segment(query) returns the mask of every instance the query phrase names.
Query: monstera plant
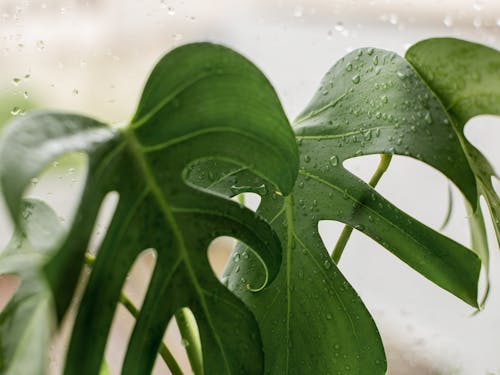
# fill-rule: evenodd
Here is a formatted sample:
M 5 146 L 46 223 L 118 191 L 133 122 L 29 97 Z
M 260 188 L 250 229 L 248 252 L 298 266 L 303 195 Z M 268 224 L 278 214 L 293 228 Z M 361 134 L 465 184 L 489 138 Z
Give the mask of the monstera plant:
M 487 298 L 477 292 L 481 267 L 488 273 L 488 244 L 479 198 L 484 197 L 498 237 L 500 208 L 491 180 L 496 175 L 487 160 L 464 136 L 464 124 L 478 114 L 500 115 L 500 53 L 488 47 L 452 38 L 427 39 L 411 47 L 404 58 L 392 52 L 371 48 L 356 49 L 337 62 L 325 76 L 318 91 L 300 115 L 290 124 L 269 81 L 251 62 L 228 48 L 207 43 L 188 44 L 171 51 L 158 62 L 146 84 L 136 112 L 127 125 L 119 129 L 78 114 L 38 111 L 19 116 L 6 126 L 0 146 L 0 181 L 3 194 L 16 229 L 11 241 L 0 255 L 0 273 L 20 275 L 21 284 L 0 315 L 0 372 L 7 374 L 42 374 L 48 371 L 48 347 L 73 301 L 77 305 L 64 367 L 65 375 L 108 373 L 104 352 L 117 306 L 122 303 L 136 319 L 122 366 L 122 374 L 149 374 L 159 353 L 174 375 L 184 373 L 162 339 L 169 321 L 175 317 L 184 340 L 191 367 L 194 374 L 385 374 L 387 367 L 384 350 L 375 322 L 337 264 L 353 229 L 363 232 L 429 280 L 477 309 Z M 442 172 L 462 193 L 470 215 L 471 249 L 465 247 L 406 214 L 374 190 L 394 154 L 415 158 Z M 76 150 L 88 156 L 88 171 L 75 215 L 67 228 L 45 202 L 22 198 L 31 181 L 57 158 Z M 142 307 L 135 306 L 121 290 L 133 262 L 145 249 L 153 249 L 157 258 Z M 211 240 L 224 235 L 238 239 L 221 281 L 214 275 L 206 253 Z M 120 197 L 95 258 L 87 250 L 103 200 L 113 191 Z M 368 184 L 344 168 L 345 160 L 366 154 L 381 154 L 380 164 Z M 317 229 L 320 220 L 334 220 L 347 224 L 332 252 L 325 248 Z M 262 198 L 256 213 L 231 198 L 246 192 L 258 193 Z M 83 267 L 92 270 L 82 293 L 76 293 Z

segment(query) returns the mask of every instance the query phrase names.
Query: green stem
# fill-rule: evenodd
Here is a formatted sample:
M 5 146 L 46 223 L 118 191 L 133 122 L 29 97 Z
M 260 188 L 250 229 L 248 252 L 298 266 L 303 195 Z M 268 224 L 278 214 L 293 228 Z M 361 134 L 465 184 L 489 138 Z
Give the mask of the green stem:
M 352 226 L 345 225 L 334 248 L 331 256 L 333 261 L 338 264 L 347 243 L 350 237 L 353 230 Z M 376 170 L 369 181 L 369 185 L 374 188 L 378 183 L 383 174 L 385 173 L 389 166 L 392 156 L 391 154 L 382 154 L 378 165 Z
M 244 193 L 242 193 L 238 195 L 237 198 L 238 203 L 243 206 L 244 204 L 245 206 L 245 197 Z
M 202 356 L 201 343 L 195 318 L 190 310 L 186 308 L 181 308 L 175 315 L 176 320 L 191 367 L 194 375 L 203 375 L 203 361 Z
M 172 354 L 167 347 L 162 341 L 158 350 L 159 353 L 173 375 L 185 375 Z M 120 294 L 119 301 L 127 310 L 133 317 L 137 319 L 140 312 L 130 299 L 122 291 Z M 96 260 L 91 254 L 87 253 L 85 255 L 85 264 L 91 268 Z

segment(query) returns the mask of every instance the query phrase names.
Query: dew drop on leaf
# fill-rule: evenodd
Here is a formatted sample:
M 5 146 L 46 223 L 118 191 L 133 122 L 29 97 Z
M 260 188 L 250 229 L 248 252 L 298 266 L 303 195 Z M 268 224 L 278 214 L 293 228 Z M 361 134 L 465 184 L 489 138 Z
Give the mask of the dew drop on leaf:
M 358 84 L 360 81 L 360 76 L 358 75 L 356 75 L 352 77 L 352 81 L 354 84 Z

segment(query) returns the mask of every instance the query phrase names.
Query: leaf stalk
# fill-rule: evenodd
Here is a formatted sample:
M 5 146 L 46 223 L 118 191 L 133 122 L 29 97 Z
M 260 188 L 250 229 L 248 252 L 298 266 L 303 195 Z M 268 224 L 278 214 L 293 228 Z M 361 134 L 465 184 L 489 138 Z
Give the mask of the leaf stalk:
M 352 226 L 345 225 L 342 231 L 332 252 L 331 258 L 337 265 L 340 259 L 353 230 Z M 369 181 L 369 185 L 374 188 L 378 183 L 383 175 L 387 170 L 390 164 L 392 158 L 392 154 L 382 154 L 377 168 Z

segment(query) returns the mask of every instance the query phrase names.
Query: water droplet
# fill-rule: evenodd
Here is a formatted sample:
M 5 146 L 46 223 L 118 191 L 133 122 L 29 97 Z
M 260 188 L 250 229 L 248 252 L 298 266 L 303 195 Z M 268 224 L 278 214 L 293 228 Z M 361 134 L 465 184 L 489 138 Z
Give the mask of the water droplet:
M 36 45 L 37 49 L 41 52 L 44 51 L 45 47 L 45 42 L 42 40 L 38 40 L 36 43 Z
M 388 97 L 385 95 L 384 94 L 381 98 L 381 99 L 384 104 L 387 104 L 388 102 Z
M 371 48 L 369 50 L 368 48 L 367 54 L 370 56 L 373 54 L 374 50 L 375 49 Z
M 430 112 L 427 111 L 424 116 L 424 121 L 428 124 L 430 125 L 433 122 L 432 117 L 430 113 Z
M 311 159 L 312 158 L 308 155 L 305 155 L 303 158 L 305 163 L 309 163 Z
M 39 179 L 35 177 L 33 178 L 32 178 L 30 182 L 31 182 L 31 185 L 36 186 L 38 184 L 39 180 Z
M 323 264 L 324 268 L 326 269 L 330 269 L 331 267 L 331 262 L 329 260 L 325 260 Z
M 21 113 L 21 108 L 17 107 L 19 106 L 14 106 L 11 111 L 10 110 L 11 115 L 16 116 Z
M 16 77 L 12 79 L 12 83 L 14 86 L 18 86 L 21 82 L 22 80 L 23 79 L 19 78 Z
M 344 30 L 344 26 L 342 22 L 337 22 L 334 27 L 335 30 L 339 32 L 345 31 Z
M 446 15 L 443 20 L 443 24 L 447 27 L 452 27 L 453 25 L 453 20 L 452 16 L 448 15 Z
M 294 8 L 293 15 L 294 17 L 299 18 L 303 16 L 303 7 L 299 5 Z
M 182 339 L 181 341 L 181 345 L 184 347 L 188 347 L 189 345 L 189 341 L 186 339 Z
M 352 81 L 354 84 L 358 84 L 360 81 L 360 76 L 358 75 L 356 75 L 352 77 Z
M 475 0 L 473 4 L 473 8 L 475 11 L 479 11 L 483 10 L 484 6 L 484 1 L 482 0 Z
M 353 66 L 351 65 L 353 64 L 349 63 L 346 65 L 346 69 L 348 72 L 352 71 Z
M 74 90 L 73 88 L 72 94 L 75 95 L 75 96 L 79 94 L 79 91 L 76 87 Z
M 328 314 L 327 312 L 326 317 L 327 320 L 331 320 L 333 317 L 329 312 Z
M 170 6 L 168 7 L 167 8 L 167 14 L 171 16 L 175 15 L 175 13 L 176 13 L 174 8 Z
M 331 156 L 329 160 L 330 160 L 330 164 L 333 166 L 337 166 L 338 164 L 338 157 L 336 155 L 332 155 L 334 156 Z
M 378 55 L 375 55 L 373 59 L 373 63 L 375 66 L 378 65 L 379 60 L 378 59 Z

